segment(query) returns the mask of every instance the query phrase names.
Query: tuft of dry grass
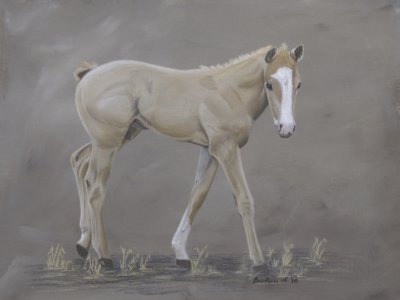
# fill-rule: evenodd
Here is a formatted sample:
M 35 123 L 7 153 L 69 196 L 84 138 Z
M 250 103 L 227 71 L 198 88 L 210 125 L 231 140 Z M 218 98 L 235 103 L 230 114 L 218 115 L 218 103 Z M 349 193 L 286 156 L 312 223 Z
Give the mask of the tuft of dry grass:
M 273 248 L 269 248 L 266 253 L 267 259 L 267 263 L 272 273 L 273 278 L 277 281 L 286 281 L 290 278 L 303 276 L 305 269 L 301 263 L 294 261 L 293 250 L 294 245 L 287 243 L 283 243 L 283 249 L 281 253 L 277 253 Z
M 72 270 L 72 263 L 70 260 L 66 260 L 65 257 L 66 252 L 65 251 L 63 247 L 59 244 L 58 243 L 55 247 L 52 245 L 48 253 L 47 264 L 47 268 L 51 270 L 58 270 L 67 271 Z
M 103 276 L 103 275 L 101 272 L 102 266 L 99 260 L 99 259 L 96 258 L 89 255 L 87 258 L 83 268 L 89 276 L 83 277 L 86 279 L 97 279 Z
M 147 255 L 145 259 L 144 256 L 141 257 L 139 263 L 139 270 L 143 272 L 149 271 L 149 267 L 148 269 L 147 264 L 151 257 L 150 255 Z
M 195 251 L 197 252 L 197 256 L 191 259 L 191 272 L 193 275 L 208 274 L 212 274 L 217 275 L 215 274 L 220 274 L 216 269 L 215 267 L 207 264 L 206 261 L 208 257 L 207 245 L 202 248 L 195 247 Z
M 293 255 L 292 250 L 294 245 L 292 244 L 288 244 L 284 243 L 283 246 L 283 252 L 281 258 L 281 265 L 284 267 L 289 267 L 293 259 Z
M 132 249 L 128 249 L 121 247 L 120 246 L 122 253 L 122 258 L 120 259 L 120 263 L 121 275 L 124 276 L 128 276 L 134 274 L 136 269 L 138 268 L 138 263 L 140 255 L 138 254 L 133 254 L 133 253 Z
M 298 278 L 302 278 L 306 274 L 308 270 L 306 266 L 303 264 L 299 262 L 298 263 L 297 262 L 293 268 L 292 275 L 292 277 Z
M 317 237 L 316 236 L 310 250 L 310 258 L 309 256 L 310 261 L 317 265 L 321 265 L 322 263 L 323 257 L 324 251 L 325 253 L 327 243 L 327 239 L 325 238 L 320 239 Z
M 267 249 L 266 256 L 269 258 L 273 257 L 272 256 L 275 252 L 276 251 L 272 248 L 270 247 Z
M 322 264 L 323 258 L 324 253 L 326 248 L 327 241 L 324 237 L 323 239 L 315 238 L 310 250 L 309 257 L 306 261 L 295 261 L 293 254 L 293 244 L 283 243 L 283 249 L 281 254 L 276 253 L 272 248 L 268 248 L 266 255 L 268 259 L 267 260 L 275 278 L 279 281 L 285 281 L 289 278 L 297 278 L 305 277 L 304 276 L 308 270 L 307 266 L 311 263 L 317 265 Z
M 293 244 L 289 244 L 285 243 L 283 245 L 283 251 L 281 255 L 273 257 L 274 251 L 273 249 L 268 252 L 271 254 L 269 257 L 271 260 L 271 265 L 275 275 L 278 279 L 286 278 L 290 275 L 292 267 L 293 255 L 292 251 L 293 247 Z
M 123 276 L 129 276 L 134 274 L 139 271 L 143 272 L 147 272 L 151 270 L 148 266 L 148 262 L 150 261 L 151 257 L 150 255 L 145 256 L 141 256 L 139 253 L 135 254 L 134 254 L 132 249 L 124 248 L 121 246 L 120 248 L 122 252 L 122 256 L 120 260 L 120 264 L 121 274 Z
M 191 272 L 194 274 L 205 273 L 207 267 L 206 264 L 206 260 L 208 256 L 207 247 L 207 245 L 201 249 L 197 247 L 195 249 L 196 253 L 197 251 L 197 256 L 191 259 Z

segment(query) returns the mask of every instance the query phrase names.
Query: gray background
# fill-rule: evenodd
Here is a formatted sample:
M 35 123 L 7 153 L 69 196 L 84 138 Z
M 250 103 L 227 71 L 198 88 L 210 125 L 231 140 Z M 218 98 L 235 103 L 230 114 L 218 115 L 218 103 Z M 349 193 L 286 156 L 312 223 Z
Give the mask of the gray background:
M 182 69 L 219 63 L 269 44 L 280 45 L 283 41 L 294 47 L 300 42 L 305 45 L 305 56 L 299 67 L 303 82 L 296 108 L 297 131 L 291 139 L 279 139 L 268 110 L 256 121 L 248 145 L 242 150 L 244 166 L 255 201 L 257 230 L 263 249 L 280 247 L 283 241 L 293 242 L 296 247 L 309 247 L 315 236 L 328 238 L 328 250 L 341 255 L 363 257 L 364 264 L 358 267 L 358 286 L 335 286 L 335 299 L 398 299 L 400 206 L 399 163 L 400 62 L 399 57 L 399 9 L 390 1 L 350 0 L 257 0 L 71 1 L 3 1 L 0 5 L 0 257 L 0 290 L 11 297 L 32 296 L 33 291 L 25 292 L 19 283 L 26 282 L 19 266 L 29 263 L 44 263 L 50 244 L 63 243 L 69 258 L 75 258 L 75 242 L 79 237 L 79 207 L 75 182 L 69 164 L 69 154 L 89 140 L 75 110 L 73 70 L 82 59 L 103 63 L 118 59 L 132 59 Z M 121 150 L 115 162 L 108 185 L 108 198 L 103 212 L 111 253 L 118 253 L 120 245 L 145 253 L 171 254 L 170 241 L 187 203 L 193 179 L 198 153 L 197 146 L 177 142 L 146 131 Z M 195 246 L 208 245 L 210 253 L 242 253 L 247 251 L 242 224 L 223 173 L 219 171 L 206 202 L 195 221 L 189 244 L 192 253 Z M 309 300 L 315 294 L 309 290 Z

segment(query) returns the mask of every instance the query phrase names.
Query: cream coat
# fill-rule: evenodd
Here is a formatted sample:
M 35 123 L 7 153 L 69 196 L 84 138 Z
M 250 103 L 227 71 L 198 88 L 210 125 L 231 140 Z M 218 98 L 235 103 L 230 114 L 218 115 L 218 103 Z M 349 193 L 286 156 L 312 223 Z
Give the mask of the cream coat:
M 231 186 L 239 212 L 243 221 L 250 257 L 255 265 L 262 265 L 264 260 L 255 231 L 253 200 L 244 175 L 239 149 L 247 142 L 253 123 L 268 105 L 268 99 L 272 100 L 271 110 L 281 136 L 290 136 L 294 130 L 294 124 L 279 124 L 280 106 L 282 102 L 282 95 L 294 95 L 292 99 L 284 100 L 290 102 L 290 112 L 286 108 L 284 120 L 289 119 L 296 93 L 289 93 L 286 89 L 295 89 L 300 80 L 297 69 L 297 61 L 301 58 L 303 51 L 302 45 L 289 52 L 284 45 L 277 49 L 269 46 L 239 57 L 223 65 L 182 71 L 135 61 L 115 61 L 99 66 L 84 64 L 78 68 L 75 75 L 79 82 L 76 89 L 75 102 L 82 123 L 90 137 L 91 142 L 74 152 L 71 157 L 71 163 L 74 171 L 79 193 L 81 213 L 80 223 L 81 237 L 77 244 L 77 250 L 81 256 L 86 257 L 90 246 L 95 249 L 104 265 L 110 266 L 111 262 L 102 221 L 102 209 L 106 193 L 105 186 L 113 160 L 118 150 L 126 143 L 135 138 L 141 130 L 147 129 L 180 141 L 189 142 L 201 146 L 200 156 L 190 200 L 172 241 L 178 264 L 188 265 L 189 257 L 186 251 L 186 242 L 196 213 L 203 203 L 214 177 L 218 165 L 221 166 Z M 290 80 L 276 76 L 282 74 L 294 74 Z M 267 82 L 274 86 L 273 90 L 264 89 Z M 290 71 L 277 73 L 284 66 Z M 284 82 L 291 82 L 291 87 L 285 86 Z

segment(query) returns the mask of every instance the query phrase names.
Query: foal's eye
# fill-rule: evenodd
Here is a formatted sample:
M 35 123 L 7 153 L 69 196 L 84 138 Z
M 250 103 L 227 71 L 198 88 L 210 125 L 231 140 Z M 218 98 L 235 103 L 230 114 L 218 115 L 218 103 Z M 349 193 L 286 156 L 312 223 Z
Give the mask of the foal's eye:
M 267 82 L 266 85 L 265 85 L 268 90 L 272 90 L 272 86 L 270 82 Z
M 301 86 L 301 82 L 299 82 L 297 88 L 298 90 Z

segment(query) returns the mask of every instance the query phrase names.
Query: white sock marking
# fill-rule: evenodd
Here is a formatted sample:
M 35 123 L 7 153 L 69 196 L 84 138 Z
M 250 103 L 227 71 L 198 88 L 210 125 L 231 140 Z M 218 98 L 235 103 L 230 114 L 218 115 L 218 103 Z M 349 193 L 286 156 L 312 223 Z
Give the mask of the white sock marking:
M 173 237 L 172 242 L 172 246 L 175 252 L 176 258 L 179 259 L 183 259 L 188 260 L 190 259 L 188 253 L 187 255 L 186 246 L 187 241 L 191 228 L 191 227 L 187 213 L 187 210 L 186 210 Z

